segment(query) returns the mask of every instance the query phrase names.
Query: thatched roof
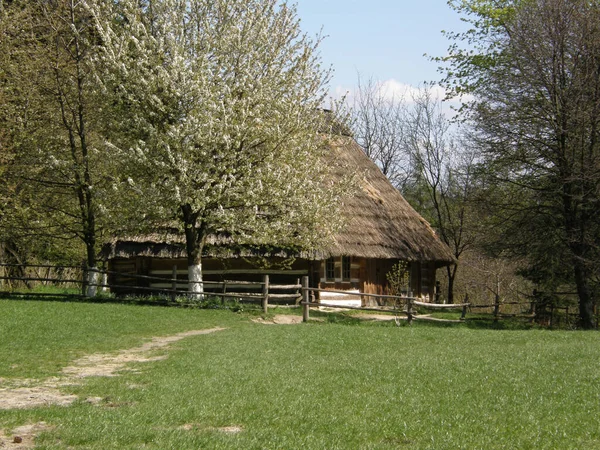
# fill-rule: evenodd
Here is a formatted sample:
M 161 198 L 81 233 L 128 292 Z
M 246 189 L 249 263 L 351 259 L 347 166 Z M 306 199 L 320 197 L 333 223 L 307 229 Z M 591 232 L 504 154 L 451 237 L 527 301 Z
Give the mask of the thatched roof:
M 455 262 L 449 248 L 439 240 L 431 226 L 416 212 L 351 137 L 338 138 L 331 148 L 338 163 L 336 169 L 343 170 L 347 167 L 355 167 L 359 177 L 359 189 L 352 197 L 344 200 L 343 213 L 348 221 L 344 232 L 337 235 L 333 244 L 328 248 L 323 250 L 324 256 L 358 256 L 370 258 L 397 258 L 409 261 L 429 261 L 441 264 L 449 264 Z
M 102 256 L 107 259 L 118 258 L 128 258 L 134 256 L 146 256 L 160 258 L 186 258 L 187 254 L 185 248 L 185 235 L 166 230 L 165 231 L 142 235 L 115 238 L 103 247 Z M 297 252 L 292 252 L 288 249 L 276 249 L 257 246 L 239 246 L 228 236 L 211 236 L 207 238 L 203 251 L 203 256 L 225 258 L 264 256 L 287 258 L 291 256 L 299 256 L 308 257 L 307 253 L 300 256 Z
M 446 265 L 456 262 L 449 248 L 441 242 L 429 224 L 415 211 L 350 136 L 334 137 L 331 146 L 331 163 L 335 165 L 334 175 L 341 178 L 349 169 L 357 171 L 359 189 L 349 198 L 344 199 L 342 210 L 347 222 L 344 231 L 338 234 L 331 245 L 310 254 L 303 252 L 298 256 L 313 259 L 325 259 L 331 256 L 349 256 L 427 262 L 434 262 L 438 265 Z M 170 258 L 185 258 L 184 236 L 171 233 L 157 234 L 124 239 L 116 239 L 105 247 L 104 255 L 109 258 L 137 256 L 148 256 Z M 205 249 L 207 256 L 233 257 L 254 255 L 267 253 L 271 256 L 290 256 L 290 252 L 284 250 L 264 252 L 255 248 L 239 248 L 229 239 L 221 237 L 212 237 L 207 243 Z

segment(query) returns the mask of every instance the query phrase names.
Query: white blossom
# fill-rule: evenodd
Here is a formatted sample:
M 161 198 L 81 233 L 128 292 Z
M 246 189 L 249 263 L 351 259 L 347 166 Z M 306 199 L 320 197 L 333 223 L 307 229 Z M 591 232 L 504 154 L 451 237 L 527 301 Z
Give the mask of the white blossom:
M 325 189 L 322 181 L 330 167 L 317 163 L 323 156 L 323 140 L 317 132 L 323 127 L 323 115 L 319 109 L 325 97 L 329 72 L 322 69 L 318 53 L 319 37 L 312 39 L 301 33 L 295 7 L 272 0 L 153 0 L 151 9 L 140 9 L 139 0 L 121 0 L 94 5 L 91 9 L 97 21 L 106 16 L 123 17 L 127 19 L 98 23 L 97 28 L 106 48 L 102 63 L 105 68 L 106 92 L 115 92 L 115 101 L 123 106 L 122 124 L 125 134 L 139 140 L 124 161 L 124 168 L 144 193 L 140 207 L 163 211 L 162 224 L 177 216 L 180 228 L 191 226 L 204 233 L 188 250 L 202 245 L 207 233 L 226 231 L 233 234 L 239 242 L 266 243 L 283 246 L 291 244 L 310 246 L 327 234 L 322 229 L 339 227 L 335 189 Z

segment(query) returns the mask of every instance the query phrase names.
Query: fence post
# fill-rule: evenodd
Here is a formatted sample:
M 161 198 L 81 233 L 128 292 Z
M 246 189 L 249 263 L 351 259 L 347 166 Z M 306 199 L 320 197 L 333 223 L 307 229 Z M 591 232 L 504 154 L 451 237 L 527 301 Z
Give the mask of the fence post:
M 407 319 L 409 324 L 411 324 L 413 319 L 413 313 L 412 309 L 413 303 L 412 305 L 413 300 L 412 295 L 412 291 L 408 291 L 407 304 Z
M 108 292 L 108 275 L 105 268 L 105 270 L 106 271 L 102 272 L 102 278 L 101 285 L 102 283 L 101 291 L 104 292 Z
M 225 294 L 227 293 L 227 280 L 223 280 L 223 289 L 222 293 Z M 224 305 L 225 303 L 225 295 L 221 296 L 221 304 Z
M 303 322 L 309 322 L 309 299 L 310 301 L 308 287 L 309 289 L 309 280 L 308 276 L 302 276 L 302 292 L 303 314 Z
M 267 274 L 263 276 L 263 289 L 262 293 L 263 297 L 262 299 L 263 313 L 267 315 L 268 309 L 269 285 L 269 275 Z
M 174 303 L 176 301 L 177 291 L 177 265 L 173 265 L 172 270 L 172 288 L 171 299 Z
M 461 315 L 460 320 L 465 320 L 467 311 L 467 306 L 469 302 L 469 298 L 468 291 L 465 295 L 464 302 L 463 300 L 464 305 L 462 310 L 462 314 Z
M 435 286 L 435 302 L 436 304 L 440 304 L 441 290 L 441 284 L 439 280 L 437 280 Z

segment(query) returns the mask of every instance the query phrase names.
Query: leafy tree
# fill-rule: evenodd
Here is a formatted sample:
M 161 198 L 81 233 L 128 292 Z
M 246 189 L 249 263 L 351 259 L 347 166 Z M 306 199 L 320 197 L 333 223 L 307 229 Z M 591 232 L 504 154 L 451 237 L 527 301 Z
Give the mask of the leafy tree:
M 600 199 L 600 71 L 600 3 L 581 0 L 490 1 L 472 0 L 453 4 L 474 26 L 468 33 L 454 36 L 458 41 L 445 61 L 449 64 L 445 83 L 456 93 L 470 92 L 475 98 L 467 107 L 467 117 L 477 125 L 480 142 L 485 149 L 489 173 L 507 200 L 499 203 L 499 222 L 503 227 L 506 246 L 517 255 L 526 255 L 530 260 L 529 276 L 545 284 L 556 285 L 556 278 L 575 284 L 578 294 L 581 323 L 584 328 L 595 327 L 593 311 L 599 264 L 600 223 L 596 216 Z M 461 38 L 475 45 L 467 50 L 457 48 Z
M 62 241 L 62 246 L 71 247 L 74 237 L 83 244 L 87 269 L 96 268 L 98 238 L 102 229 L 101 220 L 105 189 L 108 185 L 107 164 L 112 159 L 106 156 L 102 135 L 107 110 L 91 62 L 97 47 L 97 39 L 85 3 L 68 0 L 45 1 L 41 0 L 21 1 L 5 2 L 0 15 L 0 53 L 2 60 L 0 71 L 0 120 L 10 136 L 3 136 L 5 146 L 9 139 L 13 158 L 4 168 L 5 183 L 12 191 L 12 206 L 3 212 L 6 225 L 40 241 Z M 89 285 L 95 281 L 94 272 L 89 271 Z M 87 293 L 92 296 L 96 289 L 91 285 Z
M 149 227 L 172 225 L 185 234 L 190 291 L 199 293 L 203 291 L 201 266 L 203 249 L 210 236 L 241 244 L 309 248 L 330 235 L 339 222 L 336 210 L 341 186 L 326 186 L 329 167 L 325 159 L 325 140 L 318 132 L 327 124 L 321 106 L 329 74 L 321 66 L 317 51 L 320 39 L 312 40 L 301 33 L 295 7 L 275 0 L 124 0 L 97 5 L 93 10 L 104 51 L 97 63 L 106 69 L 102 76 L 108 94 L 121 109 L 121 134 L 110 142 L 118 152 L 132 192 L 137 192 Z M 113 16 L 112 22 L 102 22 L 102 16 Z

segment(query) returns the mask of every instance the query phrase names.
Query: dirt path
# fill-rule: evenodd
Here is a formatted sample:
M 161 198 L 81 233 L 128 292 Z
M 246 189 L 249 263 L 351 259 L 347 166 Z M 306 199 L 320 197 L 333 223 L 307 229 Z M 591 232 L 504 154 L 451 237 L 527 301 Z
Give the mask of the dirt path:
M 225 328 L 214 328 L 205 330 L 194 330 L 185 332 L 170 336 L 156 337 L 139 347 L 123 350 L 116 354 L 94 354 L 85 356 L 75 361 L 72 366 L 65 367 L 62 372 L 68 377 L 72 379 L 82 378 L 94 376 L 103 376 L 108 377 L 117 375 L 117 372 L 125 369 L 126 364 L 134 362 L 149 362 L 167 359 L 168 355 L 154 356 L 148 356 L 152 351 L 158 349 L 163 348 L 186 337 L 207 334 L 222 330 Z
M 212 329 L 196 330 L 184 332 L 169 336 L 153 337 L 150 342 L 145 343 L 139 347 L 132 348 L 111 354 L 94 354 L 85 356 L 73 362 L 71 366 L 63 368 L 61 376 L 48 378 L 43 380 L 29 379 L 0 379 L 0 409 L 24 409 L 52 405 L 67 406 L 77 400 L 78 396 L 62 393 L 59 388 L 81 384 L 86 377 L 99 376 L 109 377 L 118 375 L 118 371 L 129 370 L 127 364 L 137 362 L 148 362 L 166 359 L 168 355 L 150 356 L 153 351 L 167 347 L 171 344 L 187 337 L 208 334 L 225 329 L 217 327 Z M 23 450 L 34 448 L 34 441 L 36 436 L 43 432 L 52 429 L 45 422 L 41 422 L 34 424 L 29 424 L 14 428 L 10 434 L 0 429 L 0 449 Z M 96 403 L 98 399 L 87 399 L 92 403 Z
M 25 450 L 35 448 L 35 437 L 41 433 L 52 429 L 52 427 L 43 422 L 37 422 L 39 423 L 24 425 L 13 429 L 13 432 L 9 435 L 6 434 L 0 429 L 0 448 L 8 450 Z
M 251 320 L 256 323 L 267 324 L 277 324 L 281 325 L 282 324 L 286 325 L 291 324 L 297 324 L 302 323 L 302 316 L 288 315 L 275 315 L 272 319 L 255 318 Z
M 210 329 L 189 331 L 169 336 L 157 337 L 139 347 L 123 350 L 115 354 L 94 354 L 85 356 L 73 362 L 71 366 L 63 368 L 61 376 L 42 380 L 20 379 L 0 379 L 0 409 L 30 408 L 49 405 L 67 406 L 76 400 L 78 396 L 61 393 L 59 387 L 81 384 L 83 378 L 97 376 L 117 376 L 119 371 L 128 370 L 126 366 L 131 363 L 157 361 L 165 359 L 168 355 L 151 356 L 151 353 L 155 350 L 167 347 L 171 344 L 187 337 L 212 333 L 223 330 L 219 327 Z

